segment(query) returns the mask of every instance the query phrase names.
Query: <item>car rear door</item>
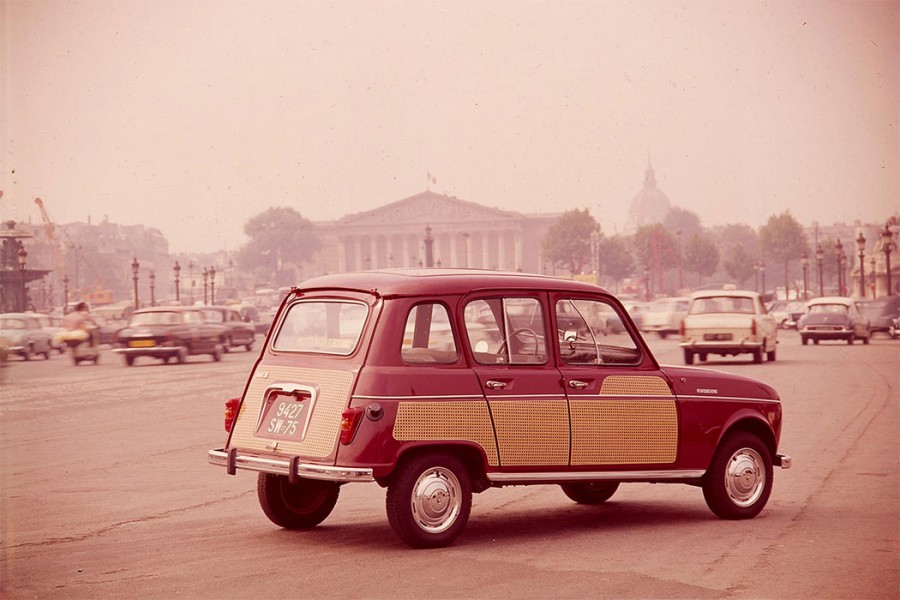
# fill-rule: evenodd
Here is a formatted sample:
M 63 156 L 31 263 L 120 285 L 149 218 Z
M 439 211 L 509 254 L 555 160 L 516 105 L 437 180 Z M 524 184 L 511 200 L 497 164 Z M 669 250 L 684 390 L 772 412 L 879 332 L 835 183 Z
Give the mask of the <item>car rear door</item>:
M 473 367 L 487 401 L 494 427 L 498 448 L 501 471 L 567 470 L 569 460 L 569 420 L 567 399 L 550 353 L 552 336 L 547 336 L 549 322 L 546 312 L 546 294 L 516 293 L 469 297 L 465 302 L 464 312 L 465 329 Z

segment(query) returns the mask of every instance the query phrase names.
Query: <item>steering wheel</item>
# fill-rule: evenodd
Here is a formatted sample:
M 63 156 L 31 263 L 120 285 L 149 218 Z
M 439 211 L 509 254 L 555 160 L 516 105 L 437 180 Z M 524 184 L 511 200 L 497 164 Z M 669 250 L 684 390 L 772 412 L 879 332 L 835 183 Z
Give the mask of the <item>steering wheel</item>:
M 529 328 L 520 328 L 511 332 L 501 344 L 498 348 L 497 354 L 505 354 L 508 350 L 509 340 L 520 335 L 527 335 L 533 337 L 534 341 L 534 348 L 533 355 L 537 357 L 540 344 L 539 343 L 539 338 L 536 332 Z

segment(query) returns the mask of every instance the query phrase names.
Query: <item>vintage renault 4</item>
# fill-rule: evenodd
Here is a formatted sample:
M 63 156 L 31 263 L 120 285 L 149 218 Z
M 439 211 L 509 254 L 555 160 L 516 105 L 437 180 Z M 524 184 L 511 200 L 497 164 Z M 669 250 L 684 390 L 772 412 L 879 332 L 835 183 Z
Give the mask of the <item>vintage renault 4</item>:
M 386 488 L 386 516 L 397 536 L 412 547 L 437 547 L 453 543 L 467 523 L 474 493 L 509 485 L 556 484 L 575 503 L 598 504 L 607 501 L 623 482 L 683 483 L 700 487 L 710 509 L 725 520 L 755 517 L 770 499 L 774 466 L 789 468 L 791 458 L 778 452 L 782 420 L 780 397 L 772 387 L 751 378 L 690 367 L 659 365 L 617 298 L 587 283 L 534 275 L 469 270 L 423 269 L 374 271 L 319 277 L 292 289 L 283 301 L 241 396 L 225 403 L 226 446 L 208 452 L 208 461 L 234 475 L 238 469 L 258 472 L 257 493 L 263 512 L 273 523 L 288 529 L 313 528 L 333 512 L 342 484 L 373 481 Z M 613 330 L 605 326 L 614 319 L 624 325 Z

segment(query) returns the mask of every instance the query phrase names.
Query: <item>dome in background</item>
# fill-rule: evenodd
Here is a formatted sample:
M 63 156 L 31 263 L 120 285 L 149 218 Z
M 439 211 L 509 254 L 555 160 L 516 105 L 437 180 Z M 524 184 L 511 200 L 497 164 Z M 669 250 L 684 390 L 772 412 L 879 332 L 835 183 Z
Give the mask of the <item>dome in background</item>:
M 662 222 L 672 207 L 667 195 L 657 188 L 655 174 L 650 162 L 645 172 L 644 188 L 633 198 L 630 206 L 625 231 L 630 234 L 643 226 Z

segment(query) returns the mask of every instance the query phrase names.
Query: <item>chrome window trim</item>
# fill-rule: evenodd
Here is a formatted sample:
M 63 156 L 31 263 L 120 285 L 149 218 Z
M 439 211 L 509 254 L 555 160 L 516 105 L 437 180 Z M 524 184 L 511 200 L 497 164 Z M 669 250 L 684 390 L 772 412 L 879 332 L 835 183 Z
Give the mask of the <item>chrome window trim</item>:
M 487 477 L 491 482 L 500 483 L 531 482 L 582 481 L 595 481 L 599 480 L 616 481 L 672 480 L 695 479 L 701 478 L 707 471 L 700 469 L 694 470 L 657 470 L 635 471 L 592 471 L 574 472 L 570 471 L 560 472 L 503 473 L 486 473 Z

